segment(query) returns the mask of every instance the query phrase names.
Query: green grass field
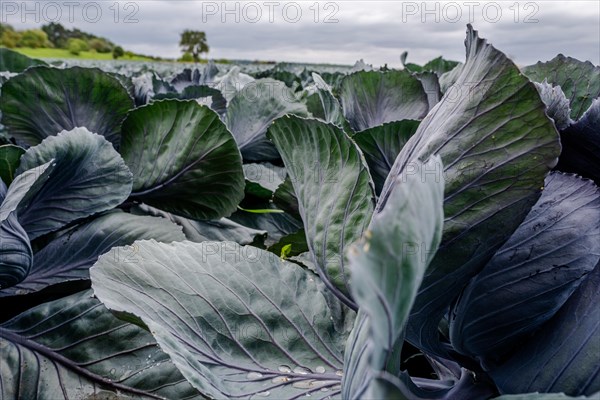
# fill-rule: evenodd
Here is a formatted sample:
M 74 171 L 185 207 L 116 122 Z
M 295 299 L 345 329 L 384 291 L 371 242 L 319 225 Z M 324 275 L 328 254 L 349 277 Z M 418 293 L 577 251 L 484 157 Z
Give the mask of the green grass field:
M 32 58 L 49 58 L 72 59 L 82 59 L 105 60 L 113 60 L 112 53 L 100 53 L 87 51 L 81 52 L 79 56 L 77 56 L 71 53 L 66 49 L 44 48 L 14 48 L 13 50 Z M 119 60 L 144 61 L 152 61 L 150 58 L 135 56 L 130 57 L 124 56 L 119 58 Z

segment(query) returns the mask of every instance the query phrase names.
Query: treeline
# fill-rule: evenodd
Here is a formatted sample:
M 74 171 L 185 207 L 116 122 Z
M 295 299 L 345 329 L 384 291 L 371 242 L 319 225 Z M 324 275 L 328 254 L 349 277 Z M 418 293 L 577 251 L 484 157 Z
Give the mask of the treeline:
M 41 29 L 16 30 L 11 25 L 0 23 L 0 45 L 10 48 L 26 47 L 29 48 L 52 48 L 67 49 L 71 54 L 78 55 L 84 51 L 90 51 L 100 53 L 112 53 L 114 59 L 124 56 L 132 56 L 136 55 L 158 60 L 162 58 L 135 54 L 125 50 L 120 46 L 103 37 L 99 37 L 90 33 L 84 32 L 76 28 L 68 29 L 58 23 L 52 23 L 41 26 Z

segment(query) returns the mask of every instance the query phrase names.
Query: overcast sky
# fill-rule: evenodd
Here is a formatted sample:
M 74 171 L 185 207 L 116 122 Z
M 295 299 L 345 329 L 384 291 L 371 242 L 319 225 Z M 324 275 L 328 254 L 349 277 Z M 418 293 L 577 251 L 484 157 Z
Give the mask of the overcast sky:
M 399 66 L 399 54 L 406 49 L 409 62 L 423 63 L 437 56 L 463 61 L 466 24 L 471 22 L 483 37 L 510 56 L 518 65 L 525 65 L 552 58 L 559 53 L 600 64 L 600 1 L 499 1 L 495 2 L 473 1 L 318 1 L 243 1 L 237 2 L 177 0 L 116 1 L 112 0 L 86 1 L 48 1 L 28 2 L 3 0 L 0 4 L 0 21 L 9 23 L 18 29 L 36 27 L 51 21 L 59 22 L 68 27 L 75 27 L 109 39 L 134 52 L 176 58 L 181 54 L 178 47 L 179 33 L 185 29 L 201 30 L 206 32 L 210 49 L 209 58 L 249 59 L 319 63 L 353 64 L 360 57 L 370 64 Z

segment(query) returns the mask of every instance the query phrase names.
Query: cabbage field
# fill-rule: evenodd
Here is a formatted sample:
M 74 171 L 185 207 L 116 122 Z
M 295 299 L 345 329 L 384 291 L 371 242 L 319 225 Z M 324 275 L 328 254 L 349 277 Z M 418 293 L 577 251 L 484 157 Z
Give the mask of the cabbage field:
M 465 42 L 466 56 L 461 63 L 438 58 L 424 65 L 412 64 L 402 54 L 403 69 L 376 68 L 361 61 L 352 67 L 304 65 L 154 64 L 100 63 L 96 66 L 38 61 L 0 47 L 0 399 L 346 399 L 547 400 L 600 398 L 600 141 L 600 66 L 562 55 L 530 66 L 518 66 L 468 25 Z

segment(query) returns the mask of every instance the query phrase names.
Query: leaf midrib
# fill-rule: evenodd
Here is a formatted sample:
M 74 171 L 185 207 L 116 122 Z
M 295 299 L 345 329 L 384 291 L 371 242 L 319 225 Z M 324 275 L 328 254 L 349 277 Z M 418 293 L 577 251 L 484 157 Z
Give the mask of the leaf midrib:
M 166 398 L 159 396 L 112 381 L 94 373 L 84 368 L 77 366 L 73 361 L 49 348 L 36 342 L 14 333 L 7 329 L 0 327 L 0 338 L 2 338 L 40 354 L 68 369 L 87 378 L 92 381 L 102 385 L 130 393 L 157 399 L 165 400 Z

